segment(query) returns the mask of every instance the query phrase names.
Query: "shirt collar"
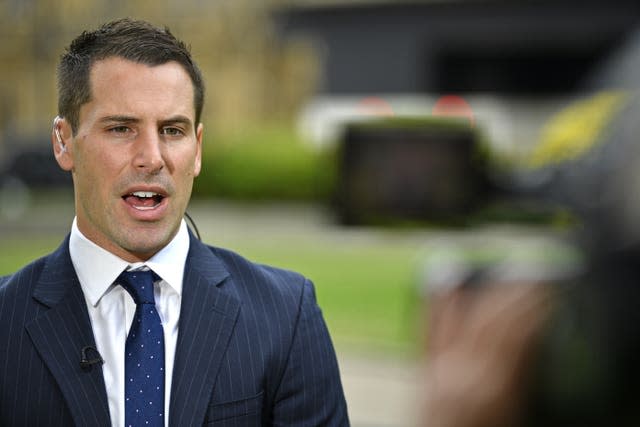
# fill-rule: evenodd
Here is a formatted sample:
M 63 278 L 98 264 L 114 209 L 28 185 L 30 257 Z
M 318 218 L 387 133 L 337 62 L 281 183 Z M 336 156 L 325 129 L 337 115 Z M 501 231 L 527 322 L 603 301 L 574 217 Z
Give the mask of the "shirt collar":
M 77 219 L 74 218 L 71 231 L 69 246 L 71 259 L 83 290 L 88 300 L 93 306 L 97 305 L 100 299 L 110 288 L 121 273 L 130 266 L 146 266 L 151 269 L 180 295 L 182 290 L 184 269 L 189 248 L 190 241 L 186 223 L 182 220 L 177 234 L 167 245 L 146 262 L 133 264 L 126 261 L 97 245 L 84 236 L 77 226 Z

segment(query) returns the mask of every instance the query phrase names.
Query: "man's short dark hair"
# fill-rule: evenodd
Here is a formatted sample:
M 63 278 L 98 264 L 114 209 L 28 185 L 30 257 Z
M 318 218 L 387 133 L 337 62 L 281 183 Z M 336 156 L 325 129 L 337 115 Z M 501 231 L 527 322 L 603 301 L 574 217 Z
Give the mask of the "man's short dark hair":
M 189 49 L 183 42 L 175 38 L 168 28 L 161 29 L 147 22 L 126 18 L 107 23 L 94 31 L 85 31 L 73 41 L 62 56 L 58 68 L 58 115 L 65 118 L 70 124 L 75 134 L 79 125 L 79 113 L 81 106 L 91 100 L 90 70 L 95 61 L 116 57 L 151 66 L 161 65 L 171 61 L 177 61 L 190 76 L 194 90 L 195 124 L 199 123 L 204 101 L 204 85 L 201 73 L 191 56 Z

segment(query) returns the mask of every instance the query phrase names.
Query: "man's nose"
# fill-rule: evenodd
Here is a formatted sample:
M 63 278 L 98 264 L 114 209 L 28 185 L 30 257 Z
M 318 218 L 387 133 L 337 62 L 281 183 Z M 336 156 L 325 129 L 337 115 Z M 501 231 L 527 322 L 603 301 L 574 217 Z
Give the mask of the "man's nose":
M 162 140 L 157 131 L 149 131 L 140 134 L 136 142 L 136 151 L 134 159 L 134 165 L 138 170 L 142 170 L 148 173 L 156 173 L 163 169 L 165 165 L 163 154 Z

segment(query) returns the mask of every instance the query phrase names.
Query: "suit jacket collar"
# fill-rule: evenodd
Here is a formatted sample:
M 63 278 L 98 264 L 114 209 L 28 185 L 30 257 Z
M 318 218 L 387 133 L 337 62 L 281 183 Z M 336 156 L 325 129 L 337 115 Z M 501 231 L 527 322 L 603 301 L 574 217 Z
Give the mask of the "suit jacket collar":
M 218 372 L 232 334 L 240 309 L 240 302 L 236 297 L 225 291 L 225 287 L 230 286 L 230 275 L 221 260 L 206 246 L 190 234 L 190 247 L 185 268 L 178 339 L 176 349 L 170 405 L 170 426 L 202 425 Z
M 82 348 L 96 346 L 83 293 L 71 261 L 67 237 L 61 246 L 47 258 L 44 266 L 33 292 L 34 299 L 48 308 L 25 327 L 34 345 L 57 382 L 64 397 L 76 425 L 110 426 L 108 403 L 101 366 L 95 365 L 83 369 L 80 365 Z

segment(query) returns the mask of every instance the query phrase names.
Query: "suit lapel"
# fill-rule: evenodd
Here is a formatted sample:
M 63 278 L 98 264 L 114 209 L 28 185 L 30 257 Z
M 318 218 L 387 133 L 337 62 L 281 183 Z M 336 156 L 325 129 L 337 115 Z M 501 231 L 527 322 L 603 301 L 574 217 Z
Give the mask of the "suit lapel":
M 87 369 L 80 368 L 81 349 L 86 346 L 96 347 L 83 293 L 69 255 L 67 238 L 57 251 L 50 255 L 34 289 L 33 297 L 48 309 L 26 326 L 29 335 L 42 359 L 58 383 L 76 425 L 110 426 L 108 403 L 101 366 L 97 365 Z
M 223 292 L 219 287 L 229 275 L 223 264 L 206 246 L 192 236 L 185 270 L 178 339 L 177 343 L 172 384 L 170 410 L 170 426 L 181 426 L 202 425 L 207 407 L 221 363 L 233 331 L 240 308 L 240 303 L 236 298 Z

